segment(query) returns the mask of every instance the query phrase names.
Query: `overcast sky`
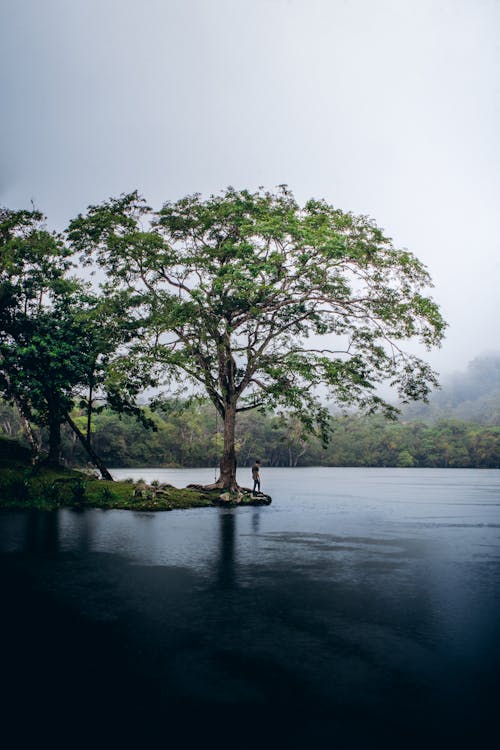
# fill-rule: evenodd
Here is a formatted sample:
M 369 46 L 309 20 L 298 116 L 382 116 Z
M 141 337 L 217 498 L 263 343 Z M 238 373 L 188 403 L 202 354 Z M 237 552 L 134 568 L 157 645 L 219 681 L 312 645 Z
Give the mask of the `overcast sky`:
M 214 193 L 230 185 L 252 189 L 287 183 L 301 202 L 310 197 L 324 198 L 342 209 L 370 215 L 402 247 L 408 248 L 427 264 L 436 285 L 433 293 L 450 324 L 444 347 L 427 358 L 442 373 L 461 368 L 481 351 L 499 349 L 500 295 L 500 0 L 140 0 L 0 0 L 0 204 L 13 208 L 29 207 L 31 201 L 48 215 L 49 224 L 59 229 L 89 204 L 137 188 L 154 207 L 192 192 Z

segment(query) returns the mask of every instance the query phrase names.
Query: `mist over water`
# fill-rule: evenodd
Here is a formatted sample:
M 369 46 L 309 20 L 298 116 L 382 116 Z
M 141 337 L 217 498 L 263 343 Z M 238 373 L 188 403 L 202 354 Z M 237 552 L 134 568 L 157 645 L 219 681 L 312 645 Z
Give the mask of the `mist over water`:
M 274 497 L 270 507 L 235 509 L 200 509 L 156 514 L 108 511 L 41 513 L 3 512 L 0 537 L 5 614 L 2 619 L 6 685 L 10 685 L 7 716 L 29 711 L 18 696 L 28 691 L 37 698 L 28 705 L 38 719 L 30 725 L 18 724 L 21 734 L 37 726 L 56 733 L 84 716 L 83 729 L 116 737 L 133 732 L 195 746 L 215 738 L 221 746 L 271 745 L 350 746 L 415 744 L 469 746 L 493 726 L 499 700 L 497 676 L 500 665 L 500 474 L 496 471 L 314 468 L 308 469 L 264 469 L 263 489 Z M 191 481 L 210 481 L 211 470 L 150 470 L 135 474 L 183 486 Z M 49 721 L 55 704 L 59 715 L 57 726 Z M 114 470 L 115 475 L 131 475 L 131 470 Z

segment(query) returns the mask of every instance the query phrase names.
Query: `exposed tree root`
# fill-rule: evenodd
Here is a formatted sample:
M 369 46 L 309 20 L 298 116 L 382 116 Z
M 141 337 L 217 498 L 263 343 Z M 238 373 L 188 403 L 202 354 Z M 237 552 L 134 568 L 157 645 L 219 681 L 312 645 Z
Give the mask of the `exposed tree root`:
M 260 492 L 254 492 L 249 488 L 241 487 L 237 484 L 235 490 L 231 490 L 222 486 L 219 482 L 208 485 L 189 484 L 186 489 L 192 489 L 197 491 L 217 494 L 212 499 L 214 504 L 227 507 L 235 507 L 241 505 L 268 505 L 272 502 L 272 498 L 264 493 Z

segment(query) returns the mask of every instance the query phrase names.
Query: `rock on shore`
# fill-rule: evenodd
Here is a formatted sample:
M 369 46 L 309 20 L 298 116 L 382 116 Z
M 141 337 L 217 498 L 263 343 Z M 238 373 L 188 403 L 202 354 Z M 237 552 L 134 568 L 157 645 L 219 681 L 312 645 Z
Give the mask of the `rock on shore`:
M 271 496 L 260 492 L 253 492 L 248 488 L 240 488 L 236 491 L 222 491 L 214 489 L 208 489 L 202 485 L 193 484 L 189 484 L 186 489 L 196 490 L 200 492 L 206 492 L 213 505 L 228 507 L 247 506 L 253 506 L 270 505 L 272 501 Z

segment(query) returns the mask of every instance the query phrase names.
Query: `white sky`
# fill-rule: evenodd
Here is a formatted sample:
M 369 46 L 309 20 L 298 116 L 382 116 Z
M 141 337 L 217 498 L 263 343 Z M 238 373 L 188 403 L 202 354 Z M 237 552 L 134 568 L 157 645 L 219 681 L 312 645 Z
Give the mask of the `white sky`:
M 500 0 L 140 0 L 0 0 L 0 204 L 13 208 L 28 207 L 32 199 L 57 229 L 89 204 L 138 188 L 154 207 L 192 192 L 213 193 L 230 185 L 252 189 L 287 183 L 300 201 L 320 196 L 344 210 L 371 215 L 401 247 L 407 247 L 426 263 L 436 284 L 433 292 L 450 324 L 444 348 L 427 356 L 441 373 L 460 368 L 481 351 L 500 348 L 497 331 L 500 323 Z

